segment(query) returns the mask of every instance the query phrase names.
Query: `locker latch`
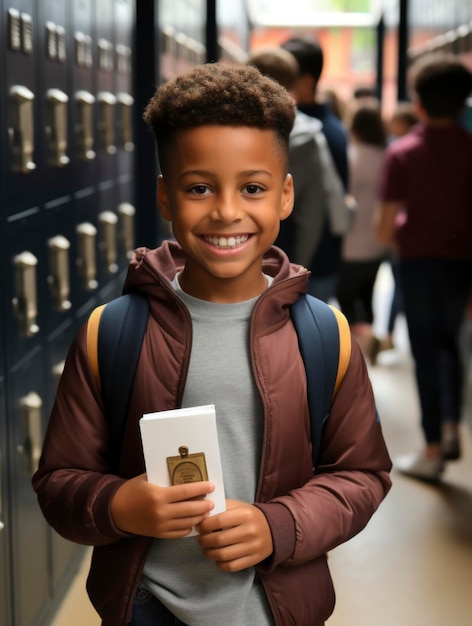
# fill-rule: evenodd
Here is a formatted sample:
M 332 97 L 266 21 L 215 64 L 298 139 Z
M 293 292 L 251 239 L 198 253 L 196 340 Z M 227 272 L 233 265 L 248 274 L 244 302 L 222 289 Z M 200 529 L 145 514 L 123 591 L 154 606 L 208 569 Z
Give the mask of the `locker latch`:
M 15 269 L 15 278 L 16 296 L 13 300 L 14 311 L 18 320 L 21 334 L 26 337 L 31 337 L 39 331 L 39 327 L 36 320 L 38 311 L 37 310 L 36 268 L 38 260 L 30 251 L 25 251 L 14 257 L 13 262 Z
M 69 299 L 70 291 L 69 264 L 69 256 L 70 242 L 63 235 L 58 235 L 48 240 L 49 258 L 50 273 L 48 280 L 53 297 L 55 310 L 62 312 L 67 311 L 71 308 L 71 303 Z
M 22 85 L 16 85 L 11 87 L 9 95 L 10 97 L 12 116 L 12 125 L 8 130 L 10 146 L 12 153 L 12 169 L 19 172 L 28 173 L 35 169 L 36 165 L 33 160 L 34 144 L 34 131 L 33 104 L 35 97 L 32 91 Z
M 48 124 L 46 127 L 46 131 L 48 150 L 48 164 L 58 167 L 66 166 L 70 160 L 67 154 L 68 145 L 67 128 L 67 105 L 69 98 L 64 92 L 58 89 L 50 89 L 47 93 L 48 119 Z
M 81 277 L 83 288 L 87 291 L 91 291 L 97 288 L 98 284 L 96 277 L 97 268 L 96 265 L 96 253 L 95 249 L 97 230 L 93 224 L 86 222 L 76 226 L 76 231 L 78 239 L 78 253 L 77 264 Z
M 104 255 L 106 267 L 109 273 L 115 273 L 118 271 L 117 256 L 117 247 L 116 243 L 118 218 L 116 214 L 111 211 L 103 211 L 98 217 L 101 227 L 102 232 L 101 235 L 100 247 Z
M 23 443 L 17 446 L 18 452 L 23 459 L 28 474 L 32 476 L 38 467 L 42 448 L 42 432 L 41 421 L 42 399 L 36 392 L 31 391 L 19 401 L 22 411 L 23 434 L 24 438 Z
M 95 97 L 89 92 L 84 90 L 80 90 L 75 93 L 76 113 L 77 118 L 76 131 L 78 158 L 85 160 L 93 160 L 96 156 L 94 149 L 93 120 L 93 106 L 95 102 Z
M 115 109 L 117 99 L 111 92 L 100 92 L 97 96 L 99 111 L 98 129 L 101 149 L 105 154 L 112 155 L 116 153 L 114 121 Z
M 134 100 L 132 96 L 126 93 L 121 93 L 117 95 L 118 111 L 118 124 L 120 144 L 124 150 L 130 152 L 134 150 L 133 133 L 133 118 L 132 114 L 133 110 Z
M 131 257 L 135 244 L 134 222 L 136 210 L 134 206 L 131 203 L 125 202 L 119 205 L 118 210 L 120 221 L 120 228 L 121 242 L 124 254 L 129 258 Z

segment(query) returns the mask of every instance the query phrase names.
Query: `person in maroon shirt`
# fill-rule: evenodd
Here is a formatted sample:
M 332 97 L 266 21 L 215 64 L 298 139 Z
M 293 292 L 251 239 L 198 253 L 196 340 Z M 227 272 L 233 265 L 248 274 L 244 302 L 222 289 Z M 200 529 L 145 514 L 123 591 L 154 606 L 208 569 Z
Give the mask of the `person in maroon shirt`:
M 398 256 L 411 349 L 416 364 L 416 379 L 421 411 L 421 423 L 426 444 L 424 450 L 397 459 L 394 464 L 399 471 L 411 477 L 434 481 L 439 479 L 447 461 L 458 459 L 461 454 L 458 427 L 461 416 L 463 374 L 458 343 L 459 333 L 471 286 L 472 268 L 472 137 L 460 124 L 458 120 L 472 86 L 472 74 L 457 58 L 450 55 L 431 55 L 417 62 L 412 69 L 414 99 L 420 123 L 389 147 L 384 164 L 379 191 L 380 201 L 377 219 L 377 236 L 380 242 L 393 244 Z

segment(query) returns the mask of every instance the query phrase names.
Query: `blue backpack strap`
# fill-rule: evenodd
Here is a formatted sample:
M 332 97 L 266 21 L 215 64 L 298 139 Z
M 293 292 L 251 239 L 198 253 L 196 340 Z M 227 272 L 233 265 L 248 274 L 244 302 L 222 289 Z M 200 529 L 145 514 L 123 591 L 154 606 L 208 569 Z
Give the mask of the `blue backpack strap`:
M 149 312 L 149 305 L 146 297 L 137 293 L 130 293 L 110 301 L 105 307 L 101 315 L 98 332 L 98 361 L 102 396 L 106 417 L 110 431 L 110 457 L 113 464 L 117 465 L 120 453 L 130 394 L 147 324 Z
M 291 316 L 297 332 L 300 350 L 306 371 L 308 403 L 310 415 L 313 465 L 316 467 L 320 450 L 323 430 L 329 415 L 337 378 L 340 349 L 339 329 L 336 315 L 328 305 L 320 300 L 309 295 L 305 295 L 291 306 Z

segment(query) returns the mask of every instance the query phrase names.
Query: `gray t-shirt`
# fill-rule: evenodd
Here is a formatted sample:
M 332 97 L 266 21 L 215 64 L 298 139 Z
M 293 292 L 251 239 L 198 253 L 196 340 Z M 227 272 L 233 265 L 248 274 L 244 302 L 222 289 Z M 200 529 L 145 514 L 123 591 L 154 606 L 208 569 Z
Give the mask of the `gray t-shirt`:
M 215 404 L 218 436 L 220 448 L 226 497 L 252 503 L 256 492 L 263 433 L 263 408 L 252 374 L 249 346 L 249 325 L 251 313 L 257 298 L 248 301 L 229 304 L 212 303 L 194 298 L 183 292 L 175 278 L 173 286 L 190 311 L 193 327 L 193 343 L 182 407 Z M 225 573 L 205 557 L 194 536 L 181 539 L 165 540 L 155 539 L 143 571 L 142 584 L 165 605 L 180 620 L 190 626 L 220 626 L 227 623 L 233 626 L 268 626 L 274 623 L 262 586 L 255 576 L 255 569 L 251 568 L 235 573 Z

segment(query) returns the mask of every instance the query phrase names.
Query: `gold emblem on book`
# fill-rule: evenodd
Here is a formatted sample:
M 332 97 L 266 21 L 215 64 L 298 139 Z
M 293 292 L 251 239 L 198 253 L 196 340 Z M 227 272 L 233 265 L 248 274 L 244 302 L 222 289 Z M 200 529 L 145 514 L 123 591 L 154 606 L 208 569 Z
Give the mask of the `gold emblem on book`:
M 206 462 L 204 453 L 200 452 L 189 454 L 189 448 L 186 446 L 181 446 L 178 448 L 179 456 L 172 456 L 166 458 L 170 481 L 171 485 L 178 485 L 201 481 L 208 481 L 208 476 Z

